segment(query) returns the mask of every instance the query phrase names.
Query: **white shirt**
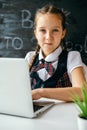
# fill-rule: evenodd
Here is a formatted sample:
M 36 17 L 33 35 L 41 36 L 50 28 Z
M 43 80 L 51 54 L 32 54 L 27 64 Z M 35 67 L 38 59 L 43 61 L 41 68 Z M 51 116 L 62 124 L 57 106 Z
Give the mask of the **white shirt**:
M 67 71 L 70 79 L 71 81 L 71 74 L 72 70 L 73 70 L 78 67 L 82 66 L 83 67 L 83 71 L 85 75 L 85 76 L 87 80 L 87 67 L 86 66 L 82 61 L 80 53 L 77 51 L 71 51 L 68 53 L 67 64 Z M 57 67 L 58 61 L 59 56 L 62 51 L 62 48 L 60 47 L 58 47 L 55 51 L 48 55 L 45 59 L 45 61 L 52 62 L 53 62 L 52 64 L 56 70 Z M 39 74 L 40 78 L 44 80 L 44 81 L 50 77 L 45 68 L 42 69 L 38 71 L 38 76 Z M 35 51 L 31 51 L 27 53 L 25 57 L 25 59 L 26 59 L 28 63 L 30 63 L 34 54 L 35 54 Z M 39 60 L 44 59 L 41 49 L 39 52 Z

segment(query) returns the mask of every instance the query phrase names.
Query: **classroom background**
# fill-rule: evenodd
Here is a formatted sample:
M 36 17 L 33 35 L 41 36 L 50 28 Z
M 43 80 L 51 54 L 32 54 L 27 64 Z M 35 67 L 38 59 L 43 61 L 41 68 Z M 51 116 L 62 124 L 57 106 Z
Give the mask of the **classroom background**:
M 87 0 L 41 0 L 31 0 L 33 1 L 27 0 L 0 0 L 0 57 L 12 57 L 16 58 L 16 57 L 20 58 L 25 57 L 25 56 L 27 52 L 35 49 L 36 42 L 37 42 L 35 38 L 33 33 L 33 29 L 34 17 L 36 10 L 47 4 L 53 4 L 60 8 L 65 12 L 67 21 L 66 25 L 67 29 L 66 42 L 68 51 L 73 50 L 78 50 L 81 54 L 83 62 L 87 65 Z

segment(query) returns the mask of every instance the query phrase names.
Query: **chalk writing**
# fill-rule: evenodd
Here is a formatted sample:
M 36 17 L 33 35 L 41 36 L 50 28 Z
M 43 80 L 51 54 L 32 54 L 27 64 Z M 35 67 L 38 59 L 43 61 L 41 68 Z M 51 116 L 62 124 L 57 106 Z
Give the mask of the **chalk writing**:
M 23 40 L 21 38 L 17 37 L 12 38 L 12 37 L 5 36 L 3 40 L 3 41 L 5 44 L 6 49 L 13 48 L 15 50 L 21 50 L 23 47 Z M 3 49 L 1 45 L 0 48 L 1 49 Z M 3 45 L 3 47 L 4 47 L 4 46 Z
M 29 18 L 31 18 L 31 12 L 29 10 L 23 9 L 22 12 L 22 28 L 32 28 L 33 26 L 33 21 Z

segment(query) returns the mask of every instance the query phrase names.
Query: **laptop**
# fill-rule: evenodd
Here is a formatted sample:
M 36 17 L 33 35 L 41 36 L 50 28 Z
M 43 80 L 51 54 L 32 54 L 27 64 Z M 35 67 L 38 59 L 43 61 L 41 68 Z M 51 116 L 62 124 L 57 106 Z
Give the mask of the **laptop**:
M 27 61 L 23 58 L 0 58 L 0 114 L 5 114 L 17 116 L 21 117 L 32 118 L 37 117 L 38 114 L 44 111 L 50 107 L 54 105 L 54 102 L 48 101 L 34 100 L 34 101 L 32 100 L 31 89 L 31 83 L 29 73 L 29 69 Z

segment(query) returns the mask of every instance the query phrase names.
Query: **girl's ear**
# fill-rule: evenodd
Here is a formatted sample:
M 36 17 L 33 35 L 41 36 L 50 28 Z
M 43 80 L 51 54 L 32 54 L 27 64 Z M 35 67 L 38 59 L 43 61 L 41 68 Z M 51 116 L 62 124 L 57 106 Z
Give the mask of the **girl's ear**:
M 34 35 L 36 38 L 36 31 L 34 29 Z
M 65 37 L 66 33 L 66 29 L 64 29 L 62 33 L 62 39 Z
M 37 40 L 37 34 L 35 29 L 34 31 L 34 35 Z

